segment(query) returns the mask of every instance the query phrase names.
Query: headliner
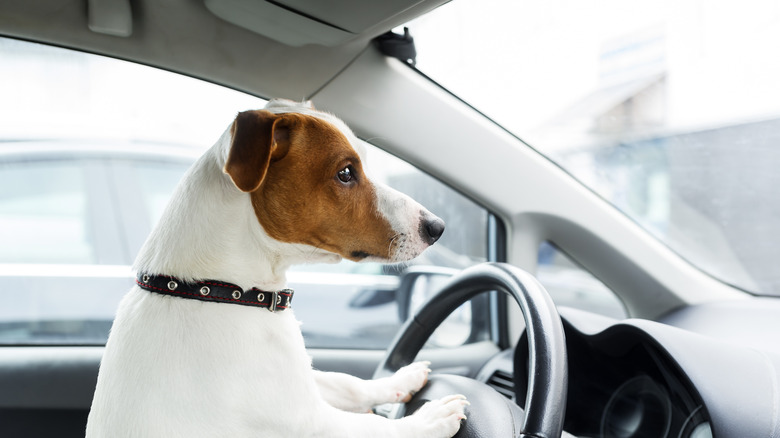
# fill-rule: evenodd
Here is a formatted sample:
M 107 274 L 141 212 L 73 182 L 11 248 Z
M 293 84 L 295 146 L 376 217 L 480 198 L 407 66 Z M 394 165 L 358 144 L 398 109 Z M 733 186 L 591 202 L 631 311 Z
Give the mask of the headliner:
M 369 0 L 381 9 L 384 19 L 376 13 L 366 17 L 366 0 L 341 0 L 329 2 L 326 10 L 320 0 L 287 0 L 268 2 L 261 0 L 231 0 L 226 3 L 237 7 L 250 5 L 282 9 L 287 12 L 268 18 L 279 21 L 276 33 L 262 30 L 261 22 L 255 29 L 271 36 L 265 36 L 246 28 L 247 23 L 233 24 L 212 13 L 204 2 L 196 0 L 134 0 L 130 3 L 132 32 L 128 38 L 90 31 L 88 16 L 94 5 L 129 2 L 124 0 L 13 0 L 0 3 L 0 34 L 13 37 L 49 43 L 134 61 L 212 81 L 265 98 L 282 96 L 293 99 L 306 99 L 316 93 L 354 60 L 370 43 L 371 39 L 440 5 L 447 0 Z M 335 29 L 343 31 L 341 41 L 326 41 L 330 46 L 315 44 L 292 46 L 276 40 L 301 43 L 307 40 L 291 38 L 292 33 L 311 34 L 311 30 L 321 29 L 336 20 Z M 301 15 L 290 12 L 293 7 L 305 10 Z

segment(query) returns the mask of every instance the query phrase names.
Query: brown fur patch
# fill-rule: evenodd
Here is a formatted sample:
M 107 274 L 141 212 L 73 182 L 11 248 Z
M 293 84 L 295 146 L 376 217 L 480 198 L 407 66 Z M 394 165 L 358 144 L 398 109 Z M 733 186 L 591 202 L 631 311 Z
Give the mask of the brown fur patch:
M 240 134 L 234 137 L 226 170 L 239 188 L 250 193 L 253 206 L 259 222 L 270 236 L 279 241 L 304 244 L 330 251 L 350 260 L 360 260 L 369 256 L 390 259 L 395 232 L 387 221 L 378 212 L 375 188 L 365 175 L 360 158 L 343 133 L 331 124 L 315 117 L 295 113 L 275 114 L 265 111 L 256 111 L 247 113 L 263 113 L 256 117 L 244 117 L 234 123 L 234 132 Z M 352 181 L 345 184 L 338 179 L 337 173 L 349 165 L 354 171 Z
M 224 170 L 231 178 L 235 185 L 242 191 L 249 192 L 256 190 L 264 179 L 273 156 L 278 158 L 286 153 L 285 146 L 287 142 L 287 132 L 277 116 L 267 111 L 246 111 L 238 114 L 231 128 L 232 142 L 227 161 Z

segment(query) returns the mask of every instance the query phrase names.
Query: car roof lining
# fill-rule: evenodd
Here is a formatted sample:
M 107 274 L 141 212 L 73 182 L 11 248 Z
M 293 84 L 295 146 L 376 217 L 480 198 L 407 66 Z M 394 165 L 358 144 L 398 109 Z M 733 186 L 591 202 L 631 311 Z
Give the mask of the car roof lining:
M 132 2 L 132 33 L 126 37 L 114 36 L 90 30 L 89 10 L 81 0 L 30 0 L 22 2 L 0 3 L 0 30 L 6 36 L 43 42 L 133 61 L 215 82 L 261 97 L 284 97 L 292 99 L 306 99 L 330 81 L 369 45 L 373 38 L 442 4 L 445 0 L 403 1 L 390 2 L 399 8 L 387 19 L 366 27 L 362 0 L 341 0 L 337 2 L 345 23 L 349 23 L 351 10 L 360 32 L 351 32 L 350 38 L 330 47 L 314 44 L 291 46 L 224 20 L 211 12 L 203 1 L 177 0 L 140 0 Z M 300 1 L 284 0 L 295 7 L 321 8 L 315 0 Z M 311 26 L 322 25 L 318 21 L 291 13 L 294 18 L 291 28 L 309 20 Z M 261 0 L 256 3 L 271 3 Z M 93 0 L 99 3 L 107 0 Z

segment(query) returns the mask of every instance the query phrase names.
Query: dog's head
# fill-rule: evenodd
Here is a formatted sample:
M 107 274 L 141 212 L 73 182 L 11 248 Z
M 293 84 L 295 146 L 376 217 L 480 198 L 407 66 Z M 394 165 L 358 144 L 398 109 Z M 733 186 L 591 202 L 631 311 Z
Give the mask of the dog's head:
M 363 168 L 363 147 L 346 125 L 335 117 L 315 110 L 310 104 L 274 100 L 264 109 L 239 113 L 232 126 L 230 148 L 224 169 L 238 189 L 249 194 L 258 221 L 268 235 L 279 242 L 307 245 L 355 261 L 403 262 L 412 259 L 439 239 L 444 229 L 444 222 L 407 196 L 369 179 Z

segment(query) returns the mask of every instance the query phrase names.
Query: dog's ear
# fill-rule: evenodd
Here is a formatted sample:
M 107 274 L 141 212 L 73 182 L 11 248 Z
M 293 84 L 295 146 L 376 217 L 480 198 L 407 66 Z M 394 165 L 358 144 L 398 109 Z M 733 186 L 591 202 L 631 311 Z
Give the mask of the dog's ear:
M 259 188 L 272 161 L 285 155 L 289 146 L 289 124 L 285 122 L 285 115 L 279 115 L 263 110 L 240 112 L 231 127 L 232 140 L 228 157 L 224 170 L 239 189 L 245 192 L 253 192 Z

